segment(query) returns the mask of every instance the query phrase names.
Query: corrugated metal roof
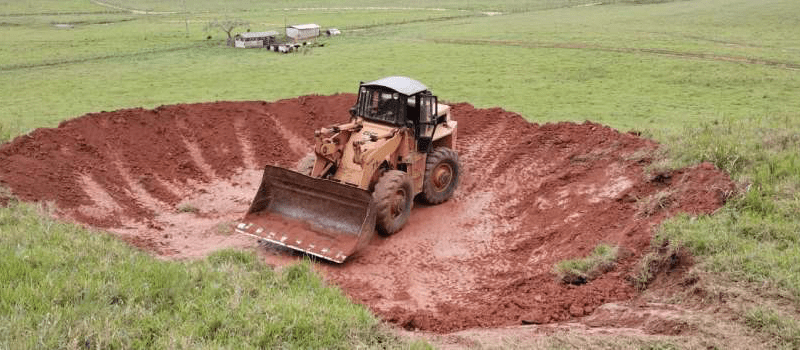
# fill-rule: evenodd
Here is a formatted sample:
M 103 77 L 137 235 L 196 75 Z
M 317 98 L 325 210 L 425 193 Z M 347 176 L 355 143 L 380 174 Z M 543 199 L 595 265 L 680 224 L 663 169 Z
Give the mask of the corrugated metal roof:
M 277 36 L 279 32 L 273 31 L 268 31 L 264 32 L 247 32 L 241 33 L 238 35 L 244 38 L 253 38 L 262 37 Z
M 427 87 L 419 81 L 406 77 L 400 76 L 392 76 L 362 84 L 366 86 L 379 86 L 391 89 L 408 96 L 427 90 Z
M 299 25 L 294 25 L 289 27 L 302 30 L 305 29 L 316 29 L 320 28 L 320 26 L 316 24 L 303 24 Z

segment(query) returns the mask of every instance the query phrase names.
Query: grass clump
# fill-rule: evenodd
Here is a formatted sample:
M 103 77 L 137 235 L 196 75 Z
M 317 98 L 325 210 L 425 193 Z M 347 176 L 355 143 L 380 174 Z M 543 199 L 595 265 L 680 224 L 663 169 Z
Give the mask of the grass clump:
M 185 203 L 178 206 L 177 211 L 180 213 L 197 213 L 200 211 L 199 208 L 189 203 Z
M 20 131 L 13 128 L 6 123 L 4 123 L 0 120 L 0 144 L 10 141 L 16 136 L 20 133 Z
M 598 244 L 589 255 L 583 258 L 572 259 L 560 261 L 554 266 L 553 271 L 557 276 L 561 280 L 565 283 L 574 284 L 582 284 L 594 279 L 613 268 L 618 256 L 619 247 L 607 244 Z
M 652 195 L 641 199 L 637 203 L 637 216 L 642 217 L 649 217 L 668 209 L 674 201 L 672 197 L 674 190 L 663 190 Z
M 227 221 L 217 224 L 215 228 L 216 232 L 216 233 L 221 234 L 228 235 L 233 233 L 236 222 L 234 221 Z
M 769 308 L 761 307 L 756 307 L 744 313 L 744 320 L 746 324 L 752 328 L 769 335 L 773 346 L 777 346 L 795 349 L 800 348 L 800 322 L 790 317 L 785 316 Z
M 0 207 L 4 207 L 14 200 L 14 198 L 10 190 L 5 187 L 1 185 L 0 186 Z
M 277 273 L 263 264 L 253 252 L 222 250 L 202 260 L 180 262 L 162 261 L 135 250 L 110 235 L 89 232 L 78 226 L 45 218 L 31 205 L 14 203 L 0 210 L 0 348 L 329 348 L 379 347 L 386 343 L 402 346 L 402 341 L 387 332 L 366 308 L 351 303 L 338 289 L 327 287 L 306 261 Z
M 651 250 L 640 259 L 631 276 L 630 280 L 635 287 L 640 290 L 646 289 L 659 273 L 666 273 L 687 262 L 688 257 L 681 248 L 681 244 L 665 240 L 654 239 Z

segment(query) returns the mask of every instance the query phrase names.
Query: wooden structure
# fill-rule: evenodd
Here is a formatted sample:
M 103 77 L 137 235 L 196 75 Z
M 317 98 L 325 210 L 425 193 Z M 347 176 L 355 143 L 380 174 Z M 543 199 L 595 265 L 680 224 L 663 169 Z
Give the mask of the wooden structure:
M 248 32 L 237 34 L 234 39 L 235 39 L 234 46 L 237 48 L 260 48 L 267 47 L 276 41 L 276 36 L 279 34 L 275 31 L 267 31 L 265 32 Z

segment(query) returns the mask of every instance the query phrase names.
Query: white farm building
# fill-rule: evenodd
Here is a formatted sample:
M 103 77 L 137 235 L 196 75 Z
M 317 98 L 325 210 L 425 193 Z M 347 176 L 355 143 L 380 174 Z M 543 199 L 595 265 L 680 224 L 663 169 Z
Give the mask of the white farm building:
M 263 47 L 268 46 L 274 42 L 276 37 L 278 33 L 274 31 L 269 31 L 265 32 L 248 32 L 237 34 L 235 37 L 235 48 L 259 48 Z
M 286 28 L 286 36 L 296 42 L 310 39 L 314 39 L 320 35 L 320 26 L 316 24 L 303 24 L 301 25 L 296 25 L 290 26 Z

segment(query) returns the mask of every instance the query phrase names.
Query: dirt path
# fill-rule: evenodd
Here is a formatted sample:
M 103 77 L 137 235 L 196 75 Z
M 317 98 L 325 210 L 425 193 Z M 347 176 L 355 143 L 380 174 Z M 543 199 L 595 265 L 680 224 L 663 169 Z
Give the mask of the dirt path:
M 79 58 L 69 60 L 51 61 L 39 62 L 35 63 L 15 64 L 0 66 L 0 71 L 11 71 L 34 68 L 49 67 L 91 62 L 111 59 L 140 57 L 149 55 L 187 50 L 198 47 L 194 43 L 193 45 L 156 49 L 120 54 L 103 55 Z
M 592 314 L 605 303 L 627 300 L 638 294 L 627 280 L 635 263 L 648 248 L 653 226 L 678 212 L 709 213 L 721 206 L 733 187 L 729 177 L 707 163 L 651 178 L 642 172 L 656 143 L 594 123 L 531 124 L 517 114 L 499 109 L 477 109 L 467 103 L 453 104 L 452 114 L 459 123 L 458 145 L 464 173 L 455 198 L 435 207 L 417 203 L 407 227 L 389 238 L 376 237 L 366 249 L 339 265 L 322 262 L 316 266 L 328 281 L 341 287 L 352 299 L 368 306 L 379 316 L 402 327 L 444 333 L 467 329 L 562 322 Z M 197 257 L 225 247 L 257 247 L 255 240 L 232 232 L 233 223 L 244 214 L 258 187 L 263 164 L 291 167 L 304 155 L 315 129 L 346 120 L 355 95 L 343 94 L 331 96 L 308 96 L 273 102 L 224 102 L 163 106 L 152 110 L 132 109 L 90 114 L 64 122 L 56 129 L 40 129 L 0 146 L 0 183 L 24 201 L 53 201 L 63 217 L 106 230 L 139 247 L 165 258 Z M 557 282 L 551 271 L 555 262 L 587 255 L 599 242 L 619 245 L 623 252 L 614 270 L 580 287 Z M 301 256 L 281 249 L 263 249 L 265 261 L 274 265 L 294 264 Z
M 134 14 L 153 15 L 166 15 L 180 13 L 175 11 L 153 11 L 133 9 L 110 4 L 104 1 L 98 0 L 90 0 L 91 3 L 101 6 L 117 10 L 129 12 Z
M 638 48 L 610 47 L 597 45 L 574 43 L 547 43 L 524 41 L 500 40 L 462 39 L 431 39 L 427 41 L 438 43 L 444 43 L 468 45 L 487 45 L 516 46 L 532 48 L 548 48 L 571 49 L 603 51 L 625 53 L 639 53 L 650 54 L 687 59 L 697 59 L 768 66 L 790 70 L 800 70 L 800 64 L 791 62 L 736 56 L 731 56 L 707 53 L 689 52 L 685 52 L 665 49 L 651 48 Z

